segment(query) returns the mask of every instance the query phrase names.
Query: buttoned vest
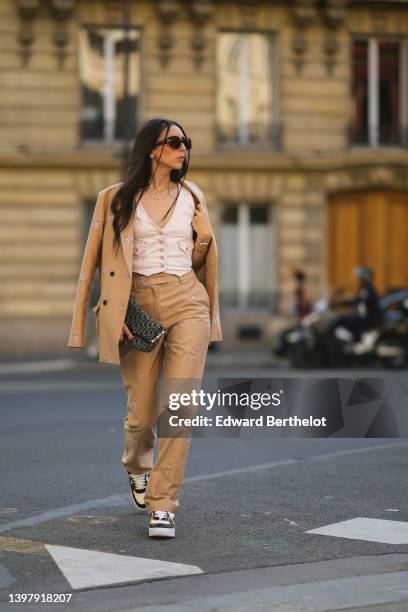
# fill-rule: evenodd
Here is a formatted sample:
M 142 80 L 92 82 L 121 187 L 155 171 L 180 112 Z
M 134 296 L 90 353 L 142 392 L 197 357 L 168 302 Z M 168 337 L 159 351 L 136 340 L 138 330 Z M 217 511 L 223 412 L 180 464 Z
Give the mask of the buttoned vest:
M 192 269 L 193 232 L 191 224 L 194 216 L 195 206 L 193 198 L 190 192 L 180 186 L 178 198 L 170 217 L 162 228 L 155 223 L 139 201 L 137 205 L 133 227 L 134 237 L 132 260 L 132 272 L 148 275 L 164 272 L 181 276 Z

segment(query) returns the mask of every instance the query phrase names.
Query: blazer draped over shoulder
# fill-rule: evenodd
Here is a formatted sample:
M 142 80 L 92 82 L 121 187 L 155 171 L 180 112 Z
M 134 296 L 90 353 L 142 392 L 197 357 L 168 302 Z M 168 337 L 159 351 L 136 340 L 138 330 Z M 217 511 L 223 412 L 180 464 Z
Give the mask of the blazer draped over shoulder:
M 116 183 L 99 192 L 90 226 L 82 261 L 76 292 L 72 322 L 67 346 L 77 348 L 86 347 L 85 332 L 88 308 L 92 283 L 95 272 L 99 269 L 101 289 L 99 299 L 93 308 L 99 340 L 99 361 L 115 364 L 119 364 L 119 340 L 125 316 L 132 283 L 132 261 L 134 234 L 133 228 L 135 208 L 128 223 L 122 231 L 120 237 L 120 247 L 117 254 L 113 251 L 113 215 L 110 210 L 110 204 L 114 195 L 123 183 Z M 196 272 L 197 278 L 204 284 L 210 299 L 210 313 L 211 323 L 210 342 L 222 340 L 218 295 L 217 271 L 218 261 L 218 250 L 213 231 L 212 236 L 204 263 Z M 192 189 L 207 211 L 204 194 L 194 183 L 185 180 L 184 184 Z

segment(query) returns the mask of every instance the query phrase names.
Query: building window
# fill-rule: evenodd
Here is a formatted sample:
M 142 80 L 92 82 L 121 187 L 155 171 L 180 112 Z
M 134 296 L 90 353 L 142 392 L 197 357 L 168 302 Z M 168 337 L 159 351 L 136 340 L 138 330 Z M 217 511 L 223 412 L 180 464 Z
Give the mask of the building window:
M 278 148 L 280 139 L 278 123 L 276 59 L 276 48 L 275 37 L 270 34 L 256 32 L 250 33 L 223 31 L 218 33 L 216 43 L 216 128 L 218 144 L 238 146 L 262 146 Z
M 140 99 L 140 31 L 133 29 L 129 29 L 127 42 L 124 30 L 115 28 L 91 27 L 81 28 L 79 35 L 79 60 L 81 87 L 81 112 L 80 116 L 81 140 L 95 140 L 110 143 L 122 140 L 125 136 L 136 132 L 137 121 Z M 126 44 L 129 50 L 128 77 L 128 97 L 124 99 L 124 88 Z
M 403 42 L 383 39 L 370 38 L 354 40 L 352 50 L 352 86 L 353 108 L 351 131 L 351 143 L 359 145 L 367 145 L 373 147 L 388 145 L 406 145 L 406 133 L 404 111 L 404 104 L 406 104 L 406 92 L 408 76 Z
M 277 308 L 276 276 L 277 272 L 277 265 L 275 253 L 275 225 L 272 218 L 272 208 L 268 205 L 253 205 L 243 202 L 238 204 L 226 205 L 222 208 L 221 219 L 220 279 L 220 301 L 223 306 L 230 306 L 243 308 L 252 307 L 260 307 L 275 312 Z

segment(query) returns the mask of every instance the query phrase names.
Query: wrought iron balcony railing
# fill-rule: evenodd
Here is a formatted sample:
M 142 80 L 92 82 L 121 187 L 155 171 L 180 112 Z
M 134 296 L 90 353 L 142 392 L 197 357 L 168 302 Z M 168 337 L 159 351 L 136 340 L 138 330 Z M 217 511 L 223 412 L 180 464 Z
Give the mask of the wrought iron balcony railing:
M 408 147 L 408 125 L 403 125 L 395 127 L 393 124 L 383 124 L 379 126 L 368 126 L 358 127 L 354 125 L 349 125 L 348 130 L 348 140 L 351 145 L 358 145 L 371 147 L 386 146 Z

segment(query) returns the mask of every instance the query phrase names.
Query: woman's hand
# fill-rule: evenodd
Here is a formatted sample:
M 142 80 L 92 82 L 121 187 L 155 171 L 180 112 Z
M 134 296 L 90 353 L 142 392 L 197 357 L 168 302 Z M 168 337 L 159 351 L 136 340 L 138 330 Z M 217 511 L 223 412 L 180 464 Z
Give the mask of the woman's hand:
M 197 234 L 198 239 L 203 241 L 210 240 L 212 235 L 211 225 L 210 224 L 208 215 L 206 211 L 200 202 L 196 207 L 194 216 L 191 224 L 193 228 Z
M 129 341 L 132 341 L 134 337 L 124 322 L 120 337 L 119 341 L 122 342 L 124 339 L 125 333 Z

